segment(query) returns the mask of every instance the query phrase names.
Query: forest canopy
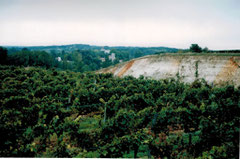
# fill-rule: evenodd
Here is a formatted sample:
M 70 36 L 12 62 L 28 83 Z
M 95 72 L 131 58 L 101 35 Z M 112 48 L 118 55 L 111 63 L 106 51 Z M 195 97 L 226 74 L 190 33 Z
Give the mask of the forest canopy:
M 26 67 L 31 66 L 35 66 L 45 68 L 55 68 L 59 70 L 68 70 L 76 72 L 80 72 L 93 71 L 133 59 L 134 58 L 142 57 L 142 56 L 155 54 L 157 52 L 161 51 L 162 53 L 167 52 L 176 52 L 178 49 L 163 47 L 109 47 L 105 46 L 105 47 L 85 45 L 81 44 L 75 44 L 73 45 L 51 46 L 44 46 L 22 47 L 8 47 L 6 48 L 0 47 L 0 55 L 1 59 L 0 64 L 7 65 L 24 66 Z

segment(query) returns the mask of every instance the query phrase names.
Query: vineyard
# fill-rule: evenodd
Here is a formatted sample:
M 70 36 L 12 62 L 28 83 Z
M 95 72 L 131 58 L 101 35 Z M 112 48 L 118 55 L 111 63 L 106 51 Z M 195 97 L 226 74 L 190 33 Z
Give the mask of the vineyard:
M 122 78 L 115 77 L 111 74 L 79 73 L 67 71 L 58 71 L 54 69 L 47 70 L 42 68 L 30 67 L 0 66 L 0 128 L 1 132 L 0 145 L 0 157 L 79 157 L 83 158 L 100 157 L 117 158 L 121 157 L 130 158 L 134 157 L 153 158 L 238 158 L 239 150 L 240 86 L 237 88 L 231 85 L 220 86 L 216 87 L 208 84 L 203 80 L 198 80 L 189 85 L 174 79 L 153 80 L 142 77 L 137 78 L 126 76 Z

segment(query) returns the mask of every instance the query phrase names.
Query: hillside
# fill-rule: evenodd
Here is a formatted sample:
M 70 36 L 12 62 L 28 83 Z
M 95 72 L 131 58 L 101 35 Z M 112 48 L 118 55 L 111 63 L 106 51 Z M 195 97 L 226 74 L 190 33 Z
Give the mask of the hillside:
M 222 84 L 227 82 L 234 85 L 239 86 L 240 84 L 240 54 L 162 54 L 158 55 L 154 55 L 146 56 L 139 58 L 120 64 L 119 64 L 114 67 L 110 67 L 97 72 L 104 73 L 110 72 L 119 77 L 131 75 L 131 76 L 138 77 L 142 75 L 149 78 L 154 79 L 178 78 L 184 82 L 190 83 L 197 79 L 204 79 L 210 84 Z
M 163 47 L 115 47 L 101 46 L 97 46 L 78 44 L 72 44 L 74 45 L 46 46 L 39 46 L 25 47 L 23 46 L 19 47 L 15 47 L 11 46 L 4 48 L 0 46 L 0 64 L 6 65 L 25 66 L 38 66 L 46 68 L 56 68 L 59 70 L 68 70 L 76 72 L 83 72 L 99 70 L 99 69 L 104 68 L 136 58 L 157 53 L 170 52 L 177 52 L 178 49 Z

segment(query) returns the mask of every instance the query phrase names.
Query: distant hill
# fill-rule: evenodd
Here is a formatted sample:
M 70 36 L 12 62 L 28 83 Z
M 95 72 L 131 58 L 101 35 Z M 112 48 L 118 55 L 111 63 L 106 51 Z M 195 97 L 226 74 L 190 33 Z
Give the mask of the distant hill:
M 161 47 L 139 47 L 121 46 L 99 46 L 84 44 L 72 44 L 68 45 L 59 45 L 41 46 L 5 46 L 6 48 L 11 49 L 20 50 L 24 48 L 26 48 L 30 50 L 38 50 L 45 51 L 50 53 L 53 49 L 54 50 L 58 52 L 67 51 L 67 52 L 71 51 L 80 50 L 89 50 L 93 49 L 99 50 L 104 48 L 105 49 L 114 49 L 126 51 L 130 51 L 140 50 L 138 49 L 143 50 L 147 53 L 145 54 L 153 54 L 157 52 L 177 52 L 178 50 L 177 48 Z
M 175 53 L 179 50 L 175 48 L 161 47 L 132 47 L 116 46 L 112 47 L 106 46 L 98 46 L 83 44 L 73 44 L 71 45 L 63 45 L 41 46 L 7 46 L 7 57 L 4 61 L 5 64 L 21 66 L 38 66 L 50 68 L 54 67 L 61 70 L 69 70 L 79 72 L 93 71 L 113 65 L 127 61 L 131 60 L 131 59 L 153 54 L 166 53 Z

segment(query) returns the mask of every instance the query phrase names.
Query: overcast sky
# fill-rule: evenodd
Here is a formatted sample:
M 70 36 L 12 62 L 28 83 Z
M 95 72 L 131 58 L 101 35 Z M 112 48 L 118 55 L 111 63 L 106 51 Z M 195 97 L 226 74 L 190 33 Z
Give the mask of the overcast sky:
M 34 45 L 83 44 L 117 46 L 164 46 L 180 48 L 187 48 L 193 43 L 198 43 L 202 48 L 206 46 L 211 49 L 240 49 L 240 0 L 0 0 L 0 45 L 23 45 L 27 46 Z

